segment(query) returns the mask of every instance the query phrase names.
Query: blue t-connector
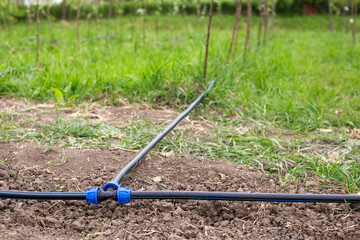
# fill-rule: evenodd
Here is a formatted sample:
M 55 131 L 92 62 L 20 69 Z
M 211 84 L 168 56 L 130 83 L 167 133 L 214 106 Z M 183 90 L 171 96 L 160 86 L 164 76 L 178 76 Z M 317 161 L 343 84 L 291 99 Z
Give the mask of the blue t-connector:
M 131 190 L 129 188 L 123 187 L 119 187 L 117 191 L 118 191 L 117 193 L 117 197 L 119 204 L 123 204 L 128 203 L 131 201 Z
M 119 183 L 114 181 L 112 181 L 108 182 L 108 183 L 104 185 L 103 190 L 104 191 L 106 191 L 108 187 L 112 186 L 113 187 L 116 189 L 118 189 L 120 187 Z
M 128 188 L 124 187 L 120 187 L 116 190 L 117 192 L 117 199 L 119 204 L 123 204 L 128 203 L 131 201 L 131 190 Z M 100 190 L 100 188 L 98 187 L 93 187 L 95 188 L 90 188 L 86 193 L 86 201 L 92 204 L 96 204 L 97 205 L 99 204 L 98 197 L 98 193 Z
M 87 190 L 86 195 L 86 201 L 90 203 L 90 204 L 94 204 L 99 205 L 98 197 L 98 193 L 100 190 L 100 188 L 99 187 L 95 187 L 93 188 L 89 188 L 91 189 Z

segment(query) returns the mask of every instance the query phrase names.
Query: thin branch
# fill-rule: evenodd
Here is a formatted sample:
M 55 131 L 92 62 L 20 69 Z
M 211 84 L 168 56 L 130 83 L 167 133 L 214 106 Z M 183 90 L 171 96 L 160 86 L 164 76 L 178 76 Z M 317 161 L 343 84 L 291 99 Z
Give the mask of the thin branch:
M 236 16 L 233 28 L 233 32 L 229 49 L 227 57 L 227 64 L 229 61 L 230 56 L 232 49 L 232 47 L 234 43 L 234 39 L 236 35 L 234 54 L 236 54 L 237 39 L 238 31 L 239 22 L 241 14 L 242 2 L 242 0 L 240 0 L 238 3 L 236 12 Z
M 244 62 L 246 62 L 246 56 L 249 45 L 250 40 L 251 28 L 252 9 L 252 5 L 251 0 L 247 0 L 247 24 L 246 37 L 244 47 Z
M 268 5 L 268 0 L 265 0 L 264 7 L 264 35 L 263 44 L 265 47 L 267 38 L 268 26 L 268 20 L 269 16 Z
M 79 30 L 79 26 L 80 22 L 79 24 L 80 12 L 80 1 L 82 0 L 77 0 L 77 10 L 76 23 L 76 27 L 77 43 L 77 49 L 78 53 L 80 50 L 80 43 Z
M 332 0 L 328 0 L 328 4 L 329 18 L 329 28 L 330 32 L 333 32 L 334 31 L 333 18 L 333 11 L 332 4 Z
M 36 42 L 36 65 L 38 65 L 39 61 L 39 26 L 40 22 L 39 13 L 39 0 L 37 0 L 36 3 L 36 19 L 37 25 L 36 40 L 37 44 Z
M 109 0 L 108 16 L 108 22 L 106 30 L 106 47 L 108 47 L 109 35 L 110 35 L 109 31 L 110 25 L 112 14 L 112 0 Z
M 271 15 L 270 31 L 271 33 L 270 32 L 270 37 L 272 40 L 274 30 L 274 26 L 275 14 L 275 9 L 276 7 L 275 0 L 272 0 Z
M 208 56 L 209 40 L 210 40 L 211 28 L 212 18 L 213 12 L 214 0 L 211 0 L 211 4 L 209 14 L 208 30 L 207 33 L 206 48 L 205 55 L 204 68 L 203 75 L 203 79 L 206 79 L 207 64 Z
M 259 21 L 258 36 L 258 47 L 260 47 L 261 40 L 262 26 L 263 9 L 263 4 L 262 0 L 259 0 Z

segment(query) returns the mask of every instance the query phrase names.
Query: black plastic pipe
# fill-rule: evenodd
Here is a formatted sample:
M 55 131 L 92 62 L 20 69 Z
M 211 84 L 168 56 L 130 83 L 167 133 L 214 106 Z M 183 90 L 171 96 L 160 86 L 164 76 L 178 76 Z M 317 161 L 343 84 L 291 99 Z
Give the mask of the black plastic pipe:
M 206 200 L 217 200 L 240 201 L 257 201 L 280 202 L 316 202 L 339 203 L 360 203 L 360 195 L 331 194 L 299 194 L 277 193 L 253 193 L 231 192 L 213 192 L 191 191 L 131 191 L 130 195 L 132 199 L 183 199 Z
M 173 122 L 168 125 L 164 131 L 157 136 L 144 148 L 137 154 L 133 160 L 132 160 L 122 169 L 120 171 L 113 179 L 111 182 L 115 182 L 120 184 L 126 175 L 130 173 L 140 162 L 146 155 L 151 149 L 155 147 L 157 143 L 161 141 L 179 122 L 189 114 L 200 101 L 204 98 L 205 94 L 209 92 L 213 86 L 216 80 L 215 78 L 210 84 L 206 91 L 201 94 L 189 107 L 176 118 Z
M 37 192 L 15 191 L 0 191 L 0 199 L 4 199 L 8 198 L 11 199 L 19 199 L 38 200 L 86 200 L 86 193 L 84 192 Z
M 129 200 L 142 199 L 173 199 L 196 200 L 215 200 L 238 201 L 287 202 L 314 202 L 337 203 L 360 203 L 360 195 L 330 194 L 299 194 L 277 193 L 252 193 L 230 192 L 216 192 L 194 191 L 129 191 Z M 78 192 L 34 192 L 12 191 L 0 191 L 0 199 L 6 199 L 4 198 L 14 199 L 37 200 L 86 200 L 86 193 Z M 110 199 L 114 200 L 118 200 L 117 191 L 105 191 L 99 190 L 97 198 L 99 202 Z

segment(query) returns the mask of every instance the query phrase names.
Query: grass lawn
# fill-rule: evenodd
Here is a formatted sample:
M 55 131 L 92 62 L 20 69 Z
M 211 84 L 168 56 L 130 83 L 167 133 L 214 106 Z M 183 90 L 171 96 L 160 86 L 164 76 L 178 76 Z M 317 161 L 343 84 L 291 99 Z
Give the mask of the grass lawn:
M 246 62 L 242 59 L 245 34 L 245 23 L 242 17 L 236 58 L 225 65 L 234 17 L 215 15 L 213 19 L 207 79 L 201 79 L 205 45 L 207 20 L 189 16 L 185 19 L 179 16 L 163 17 L 148 16 L 145 26 L 143 17 L 81 22 L 80 49 L 77 50 L 75 23 L 54 22 L 49 25 L 45 20 L 40 24 L 40 65 L 35 66 L 35 25 L 30 27 L 27 23 L 13 25 L 10 32 L 0 31 L 0 95 L 43 102 L 56 99 L 61 105 L 100 101 L 108 105 L 120 105 L 125 98 L 131 103 L 149 103 L 152 108 L 167 107 L 181 110 L 198 96 L 213 77 L 220 76 L 214 89 L 192 116 L 198 120 L 206 121 L 212 126 L 203 137 L 192 135 L 184 128 L 174 132 L 158 147 L 159 151 L 233 161 L 266 169 L 271 174 L 277 175 L 286 184 L 300 178 L 310 172 L 317 174 L 325 180 L 337 180 L 349 191 L 359 191 L 360 167 L 358 163 L 360 143 L 356 130 L 360 127 L 360 47 L 352 45 L 351 33 L 339 30 L 334 33 L 328 32 L 326 16 L 306 17 L 280 17 L 276 19 L 274 31 L 265 46 L 257 44 L 257 18 L 253 22 L 250 51 Z M 113 145 L 119 133 L 127 135 L 116 143 L 119 147 L 137 149 L 144 146 L 162 129 L 164 125 L 141 120 L 126 127 L 70 121 L 58 119 L 51 126 L 42 126 L 31 119 L 17 118 L 17 112 L 2 111 L 0 121 L 0 140 L 22 140 L 33 139 L 42 144 L 62 144 L 66 146 L 93 145 Z M 41 130 L 28 132 L 29 126 Z M 337 18 L 337 26 L 341 26 L 341 18 Z M 70 141 L 69 136 L 77 140 Z M 104 38 L 107 33 L 110 37 Z

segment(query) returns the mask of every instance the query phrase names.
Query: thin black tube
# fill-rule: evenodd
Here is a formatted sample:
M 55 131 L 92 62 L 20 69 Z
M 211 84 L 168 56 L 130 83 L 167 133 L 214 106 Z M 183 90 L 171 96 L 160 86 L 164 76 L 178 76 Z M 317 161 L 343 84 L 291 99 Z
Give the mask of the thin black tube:
M 86 200 L 86 193 L 84 192 L 37 192 L 17 191 L 0 191 L 0 199 L 17 199 L 38 200 Z
M 161 141 L 177 124 L 191 112 L 198 103 L 202 100 L 205 95 L 205 94 L 209 92 L 213 86 L 216 80 L 215 78 L 210 84 L 206 91 L 201 94 L 189 107 L 176 118 L 173 122 L 168 125 L 164 131 L 157 136 L 144 148 L 137 154 L 133 160 L 132 160 L 122 169 L 120 171 L 113 179 L 112 181 L 120 184 L 126 175 L 130 173 L 140 162 L 146 155 L 151 149 L 155 147 L 157 143 Z
M 189 191 L 131 191 L 131 199 L 183 199 L 206 200 L 217 200 L 240 201 L 258 201 L 281 202 L 315 202 L 338 203 L 360 203 L 360 195 L 329 194 L 299 194 L 277 193 L 253 193 L 231 192 L 211 192 Z
M 132 200 L 137 199 L 171 199 L 204 200 L 216 200 L 239 201 L 252 201 L 285 202 L 314 202 L 337 203 L 360 203 L 360 195 L 330 194 L 298 194 L 276 193 L 252 193 L 230 192 L 215 192 L 193 191 L 131 191 L 130 195 Z M 86 200 L 86 193 L 80 192 L 36 192 L 14 191 L 0 191 L 0 199 L 7 199 L 42 200 Z M 116 193 L 114 192 L 102 192 L 103 194 L 99 196 L 99 201 L 110 199 L 117 200 Z M 109 194 L 102 195 L 105 193 L 113 193 Z

